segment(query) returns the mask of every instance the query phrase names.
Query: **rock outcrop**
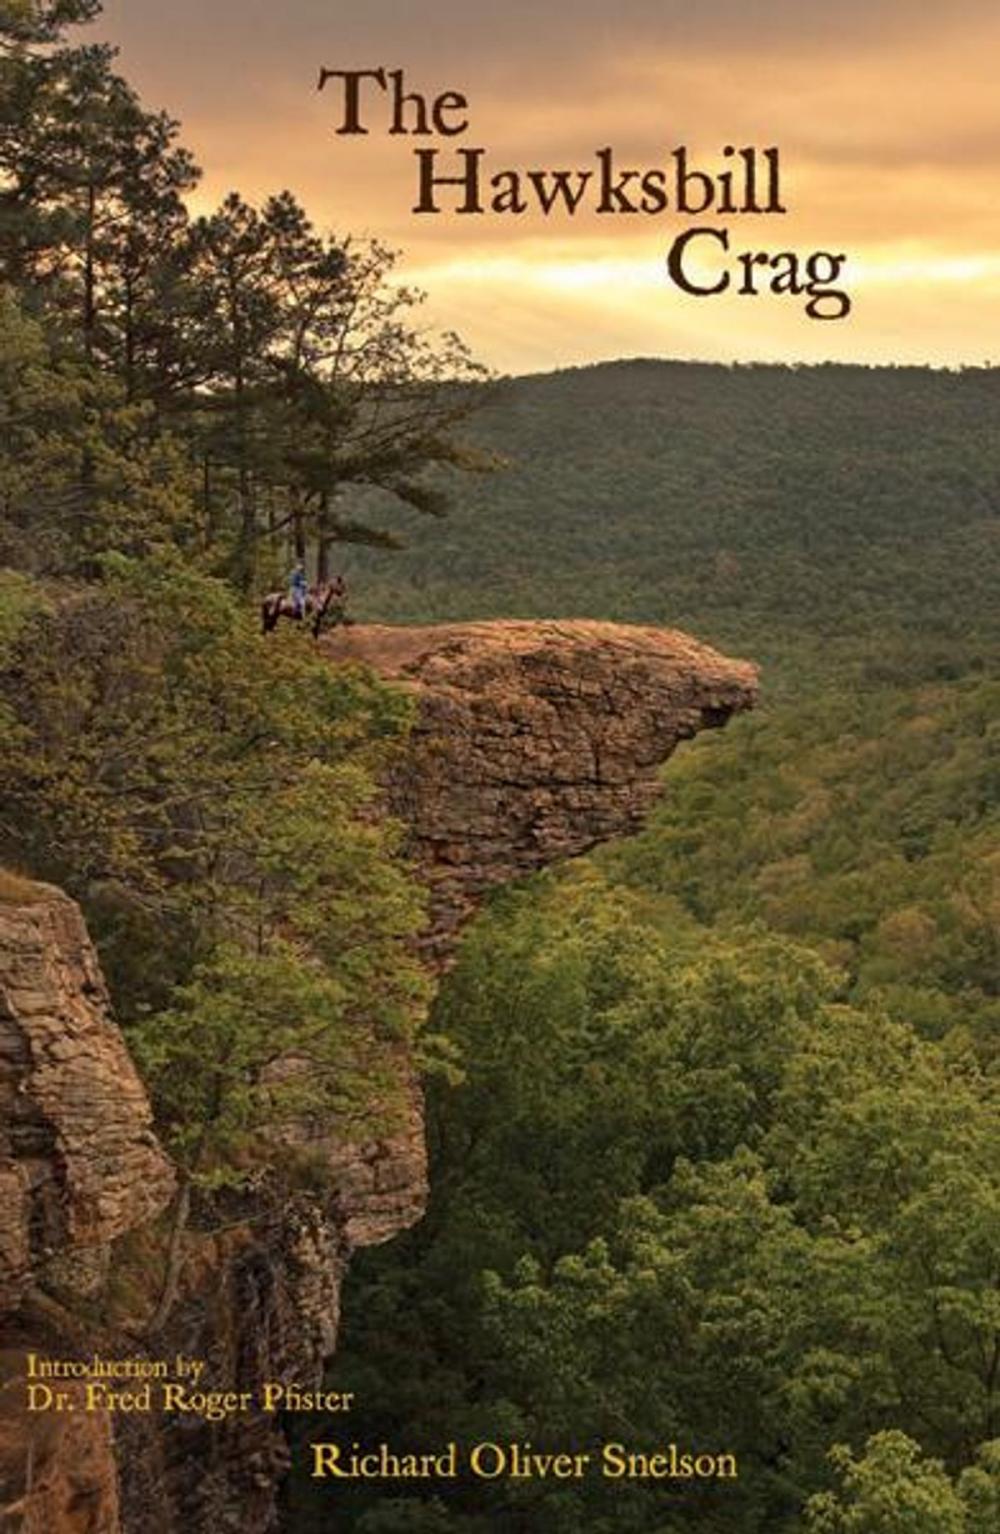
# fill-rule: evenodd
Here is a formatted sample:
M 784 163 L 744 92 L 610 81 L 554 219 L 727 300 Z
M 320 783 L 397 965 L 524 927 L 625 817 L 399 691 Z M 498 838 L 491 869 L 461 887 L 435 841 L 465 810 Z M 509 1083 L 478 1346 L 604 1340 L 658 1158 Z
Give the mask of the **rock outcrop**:
M 64 1387 L 74 1413 L 40 1414 L 28 1422 L 24 1412 L 23 1350 L 13 1349 L 0 1354 L 0 1527 L 7 1534 L 120 1534 L 121 1520 L 112 1424 L 108 1414 L 85 1411 L 84 1389 L 80 1382 L 68 1382 Z M 30 1341 L 33 1346 L 45 1346 L 46 1333 L 33 1332 Z
M 56 888 L 20 881 L 0 899 L 0 1307 L 9 1309 L 29 1282 L 86 1291 L 99 1287 L 112 1240 L 148 1220 L 168 1203 L 174 1187 L 174 1172 L 153 1136 L 148 1099 L 121 1036 L 110 1019 L 103 978 L 78 907 Z
M 168 1323 L 150 1344 L 158 1356 L 203 1359 L 212 1390 L 258 1392 L 262 1382 L 293 1382 L 306 1389 L 316 1387 L 337 1341 L 342 1279 L 353 1252 L 385 1241 L 415 1223 L 424 1213 L 428 1189 L 422 1098 L 407 1057 L 394 1057 L 399 1091 L 392 1130 L 376 1138 L 351 1142 L 331 1123 L 328 1135 L 307 1137 L 311 1160 L 310 1186 L 294 1194 L 264 1185 L 249 1194 L 222 1196 L 195 1213 L 186 1240 L 186 1262 Z M 122 1529 L 131 1534 L 260 1534 L 273 1527 L 275 1491 L 287 1467 L 287 1446 L 276 1419 L 257 1411 L 223 1421 L 134 1419 L 120 1433 Z
M 371 626 L 335 630 L 323 643 L 331 660 L 360 662 L 414 690 L 420 705 L 406 754 L 388 784 L 391 809 L 410 829 L 410 849 L 431 891 L 430 949 L 445 962 L 463 925 L 488 889 L 637 829 L 661 790 L 660 768 L 679 743 L 753 705 L 757 691 L 757 670 L 747 663 L 728 659 L 678 632 L 581 620 L 561 622 L 490 622 L 415 628 Z
M 23 1307 L 26 1296 L 61 1296 L 68 1317 L 76 1300 L 100 1295 L 116 1238 L 147 1223 L 170 1202 L 175 1172 L 153 1136 L 149 1101 L 120 1034 L 111 1019 L 101 971 L 78 907 L 57 889 L 4 875 L 0 884 L 0 1310 L 5 1350 L 0 1395 L 0 1529 L 44 1534 L 115 1534 L 121 1524 L 110 1420 L 101 1413 L 84 1413 L 80 1384 L 67 1383 L 68 1410 L 27 1416 L 24 1360 L 28 1349 L 68 1357 L 86 1345 L 86 1333 L 69 1336 L 51 1317 L 62 1313 L 59 1305 Z
M 66 1328 L 45 1298 L 99 1287 L 109 1245 L 128 1231 L 132 1253 L 115 1257 L 112 1276 L 127 1298 L 96 1302 L 105 1354 L 122 1335 L 154 1355 L 205 1359 L 211 1389 L 254 1391 L 264 1380 L 315 1384 L 336 1340 L 342 1274 L 353 1250 L 387 1239 L 421 1217 L 427 1192 L 421 1098 L 407 1058 L 395 1057 L 400 1103 L 392 1129 L 364 1143 L 349 1143 L 335 1125 L 312 1143 L 313 1181 L 294 1197 L 266 1188 L 217 1201 L 209 1219 L 192 1220 L 176 1300 L 164 1330 L 143 1340 L 158 1295 L 149 1274 L 162 1275 L 166 1221 L 148 1222 L 169 1200 L 173 1175 L 150 1131 L 148 1105 L 121 1039 L 107 1018 L 103 985 L 78 912 L 59 892 L 46 889 L 0 907 L 0 1274 L 8 1307 L 32 1290 L 6 1341 L 66 1357 L 84 1357 L 97 1339 Z M 757 674 L 677 633 L 588 622 L 474 624 L 417 629 L 351 628 L 322 641 L 330 662 L 358 662 L 412 690 L 417 706 L 413 732 L 385 782 L 387 809 L 409 827 L 409 852 L 431 892 L 428 956 L 439 970 L 447 964 L 462 926 L 490 888 L 637 828 L 660 790 L 659 768 L 679 742 L 754 705 Z M 0 1468 L 9 1472 L 14 1494 L 0 1512 L 2 1533 L 140 1534 L 264 1534 L 273 1528 L 275 1486 L 284 1465 L 284 1442 L 272 1419 L 255 1412 L 220 1423 L 150 1416 L 80 1422 L 25 1473 L 22 1430 L 0 1420 Z M 113 1439 L 120 1469 L 116 1478 L 107 1448 Z

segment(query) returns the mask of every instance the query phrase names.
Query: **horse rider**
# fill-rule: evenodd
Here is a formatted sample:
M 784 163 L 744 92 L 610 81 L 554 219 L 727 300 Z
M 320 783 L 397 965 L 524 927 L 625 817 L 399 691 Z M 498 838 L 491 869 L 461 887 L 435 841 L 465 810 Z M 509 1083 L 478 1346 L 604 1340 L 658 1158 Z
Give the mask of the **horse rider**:
M 344 577 L 338 573 L 328 584 L 327 610 L 333 625 L 346 622 L 347 586 Z
M 303 560 L 299 559 L 296 563 L 290 578 L 289 591 L 295 618 L 301 620 L 305 615 L 308 593 L 308 580 Z

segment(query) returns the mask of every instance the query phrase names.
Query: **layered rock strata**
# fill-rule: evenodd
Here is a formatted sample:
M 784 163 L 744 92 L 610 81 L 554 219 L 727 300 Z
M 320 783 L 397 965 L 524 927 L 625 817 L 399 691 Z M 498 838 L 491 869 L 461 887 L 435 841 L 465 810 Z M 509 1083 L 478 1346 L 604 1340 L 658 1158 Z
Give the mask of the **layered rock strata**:
M 147 1096 L 119 1032 L 110 1019 L 104 981 L 78 907 L 55 887 L 24 883 L 15 901 L 0 899 L 0 1306 L 9 1310 L 30 1281 L 77 1290 L 98 1288 L 112 1240 L 153 1217 L 170 1200 L 174 1185 L 174 1171 L 154 1138 Z
M 410 829 L 410 849 L 432 894 L 428 948 L 444 961 L 486 890 L 638 829 L 661 790 L 660 768 L 679 743 L 753 705 L 757 694 L 757 670 L 748 663 L 728 659 L 677 631 L 579 620 L 562 622 L 490 622 L 417 628 L 370 626 L 339 629 L 322 642 L 331 660 L 359 662 L 414 691 L 418 715 L 404 755 L 387 783 L 391 809 Z

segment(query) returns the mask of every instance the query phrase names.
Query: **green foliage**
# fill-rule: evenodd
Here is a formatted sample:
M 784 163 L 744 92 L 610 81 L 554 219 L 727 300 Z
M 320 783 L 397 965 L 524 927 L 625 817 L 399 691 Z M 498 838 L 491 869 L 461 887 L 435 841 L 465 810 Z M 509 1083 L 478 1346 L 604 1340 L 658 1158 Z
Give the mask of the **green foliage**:
M 485 439 L 516 460 L 514 472 L 484 486 L 449 526 L 446 564 L 418 532 L 392 572 L 352 555 L 372 615 L 420 618 L 570 613 L 676 623 L 767 662 L 762 712 L 690 746 L 670 765 L 668 791 L 642 835 L 495 902 L 469 938 L 435 1010 L 463 1057 L 464 1085 L 431 1097 L 432 1203 L 426 1224 L 392 1251 L 365 1258 L 346 1300 L 347 1349 L 336 1369 L 368 1403 L 358 1434 L 419 1446 L 489 1437 L 576 1451 L 613 1439 L 647 1450 L 674 1441 L 739 1454 L 738 1485 L 458 1484 L 447 1500 L 451 1516 L 524 1531 L 799 1533 L 813 1517 L 831 1530 L 985 1529 L 994 1523 L 1000 1185 L 995 1077 L 998 1010 L 995 605 L 996 374 L 909 370 L 712 368 L 650 362 L 519 381 L 484 421 Z M 380 1499 L 362 1489 L 346 1497 L 346 1527 L 360 1529 Z M 489 549 L 475 520 L 491 514 Z
M 407 946 L 420 917 L 420 901 L 396 854 L 396 828 L 371 814 L 375 770 L 407 725 L 409 704 L 359 672 L 335 671 L 298 634 L 266 641 L 227 588 L 165 550 L 140 561 L 108 557 L 102 581 L 45 603 L 22 577 L 0 586 L 0 709 L 7 724 L 0 741 L 0 811 L 4 859 L 59 883 L 81 899 L 92 921 L 121 1017 L 135 1032 L 164 1129 L 185 1165 L 215 1179 L 233 1174 L 265 1122 L 277 1133 L 292 1109 L 337 1112 L 343 1132 L 364 1122 L 364 1099 L 389 1098 L 379 1046 L 410 1036 L 422 1014 L 427 989 Z M 310 1099 L 301 1080 L 265 1081 L 265 1072 L 292 1051 L 311 1063 Z
M 1000 832 L 1000 740 L 995 721 L 1000 694 L 994 681 L 972 679 L 908 690 L 882 688 L 849 696 L 832 686 L 813 702 L 784 706 L 699 743 L 671 768 L 671 792 L 640 837 L 606 854 L 601 862 L 633 887 L 671 895 L 696 917 L 725 927 L 757 920 L 813 946 L 846 973 L 850 996 L 874 1002 L 933 1037 L 970 1038 L 985 1055 L 995 1055 L 1000 991 L 997 839 Z
M 352 549 L 347 560 L 364 616 L 419 621 L 497 617 L 577 616 L 674 625 L 765 663 L 768 694 L 796 692 L 837 670 L 843 687 L 950 677 L 988 663 L 997 643 L 998 522 L 1000 369 L 949 372 L 907 367 L 720 365 L 634 360 L 514 380 L 475 423 L 475 440 L 508 460 L 508 471 L 469 485 L 443 530 L 399 519 L 408 547 L 391 563 Z
M 661 1530 L 799 1531 L 803 1504 L 829 1490 L 829 1447 L 904 1432 L 946 1463 L 951 1478 L 972 1473 L 979 1447 L 996 1432 L 997 1252 L 1000 1248 L 1000 1124 L 994 1084 L 968 1053 L 943 1050 L 876 1010 L 843 1005 L 844 976 L 762 926 L 710 932 L 670 897 L 608 884 L 587 864 L 499 899 L 474 929 L 435 1010 L 462 1053 L 464 1085 L 431 1094 L 432 1206 L 425 1225 L 357 1272 L 335 1379 L 360 1391 L 359 1436 L 417 1450 L 486 1438 L 596 1454 L 610 1440 L 647 1452 L 667 1444 L 738 1455 L 739 1482 L 662 1486 L 589 1477 L 563 1485 L 459 1480 L 446 1499 L 451 1514 L 485 1530 L 510 1519 L 523 1529 L 661 1534 Z M 363 1528 L 381 1502 L 370 1489 L 343 1489 L 344 1526 Z
M 0 290 L 0 553 L 0 558 L 27 571 L 77 575 L 93 571 L 94 558 L 110 549 L 138 556 L 168 538 L 183 547 L 192 544 L 191 473 L 177 444 L 157 433 L 148 406 L 127 405 L 120 387 L 85 364 L 58 355 L 38 322 L 28 316 L 10 291 Z
M 177 989 L 171 1007 L 130 1031 L 130 1041 L 141 1069 L 154 1086 L 158 1115 L 175 1158 L 193 1178 L 210 1186 L 240 1181 L 250 1167 L 258 1171 L 270 1158 L 288 1162 L 297 1148 L 308 1150 L 307 1126 L 335 1122 L 341 1135 L 363 1137 L 393 1127 L 398 1087 L 387 1056 L 378 1053 L 371 1038 L 359 1037 L 359 995 L 355 986 L 289 943 L 275 939 L 263 954 L 248 955 L 239 948 L 222 946 L 196 970 L 190 983 Z
M 184 864 L 185 882 L 198 887 L 204 904 L 201 920 L 210 919 L 220 860 L 238 866 L 263 836 L 294 834 L 280 819 L 287 793 L 309 797 L 303 777 L 318 763 L 335 764 L 366 739 L 389 738 L 406 719 L 406 705 L 357 677 L 333 671 L 300 642 L 267 642 L 223 585 L 196 573 L 170 553 L 139 562 L 117 557 L 107 563 L 105 579 L 30 617 L 9 649 L 4 703 L 30 733 L 30 755 L 6 760 L 4 792 L 26 850 L 37 860 L 51 859 L 53 875 L 77 883 L 119 879 L 152 900 L 171 881 L 169 863 Z M 340 798 L 358 805 L 365 797 L 344 765 Z
M 1000 1459 L 996 1442 L 983 1447 L 976 1466 L 965 1470 L 954 1484 L 939 1461 L 923 1458 L 918 1445 L 897 1430 L 874 1435 L 859 1459 L 843 1446 L 831 1451 L 831 1459 L 843 1481 L 843 1495 L 820 1493 L 807 1504 L 807 1528 L 811 1534 L 921 1534 L 932 1529 L 937 1534 L 986 1534 L 995 1529 L 1000 1505 Z

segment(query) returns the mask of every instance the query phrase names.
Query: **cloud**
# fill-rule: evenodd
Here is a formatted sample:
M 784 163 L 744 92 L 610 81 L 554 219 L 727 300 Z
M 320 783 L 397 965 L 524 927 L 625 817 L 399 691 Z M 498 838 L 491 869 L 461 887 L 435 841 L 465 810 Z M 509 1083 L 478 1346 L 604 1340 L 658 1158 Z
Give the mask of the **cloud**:
M 978 355 L 980 334 L 1000 316 L 992 268 L 972 265 L 1000 251 L 1000 227 L 990 192 L 1000 170 L 1000 116 L 994 83 L 1000 26 L 995 0 L 958 0 L 943 9 L 918 0 L 844 0 L 828 7 L 796 0 L 549 0 L 510 0 L 491 10 L 460 0 L 372 0 L 350 8 L 334 0 L 174 0 L 110 0 L 102 26 L 123 48 L 122 65 L 151 102 L 174 110 L 207 173 L 202 198 L 209 202 L 235 185 L 256 198 L 287 185 L 298 193 L 322 226 L 378 235 L 402 247 L 444 322 L 466 328 L 503 366 L 575 359 L 588 345 L 603 356 L 683 347 L 685 355 L 721 355 L 733 344 L 753 348 L 752 355 L 894 355 L 916 358 L 923 340 L 937 361 Z M 673 220 L 414 217 L 413 143 L 376 134 L 355 140 L 335 136 L 336 100 L 314 90 L 319 67 L 401 66 L 414 88 L 465 90 L 473 123 L 466 141 L 487 146 L 491 169 L 588 166 L 596 148 L 612 143 L 621 165 L 657 165 L 680 142 L 711 166 L 724 143 L 780 145 L 789 217 L 736 222 L 738 247 L 847 250 L 858 270 L 896 270 L 893 283 L 877 282 L 848 324 L 816 326 L 763 302 L 753 314 L 724 302 L 650 307 L 650 292 L 613 279 L 638 265 L 659 275 Z M 940 277 L 945 270 L 969 272 L 963 287 Z M 608 281 L 583 279 L 596 260 Z M 475 284 L 469 264 L 494 275 Z
M 532 0 L 509 0 L 497 7 L 470 5 L 467 0 L 381 0 L 348 7 L 334 0 L 225 0 L 170 0 L 106 0 L 105 10 L 112 32 L 152 40 L 175 56 L 185 55 L 196 74 L 206 51 L 220 44 L 236 57 L 266 57 L 277 63 L 294 57 L 302 46 L 362 62 L 427 66 L 476 63 L 481 71 L 510 62 L 531 71 L 538 64 L 550 71 L 550 83 L 558 90 L 560 63 L 590 55 L 598 65 L 612 65 L 617 57 L 649 48 L 714 55 L 721 58 L 822 49 L 854 54 L 861 48 L 941 35 L 945 29 L 968 30 L 996 11 L 992 0 L 951 0 L 947 7 L 931 7 L 918 0 L 840 0 L 835 4 L 804 3 L 800 0 L 609 0 L 576 0 L 570 5 Z

